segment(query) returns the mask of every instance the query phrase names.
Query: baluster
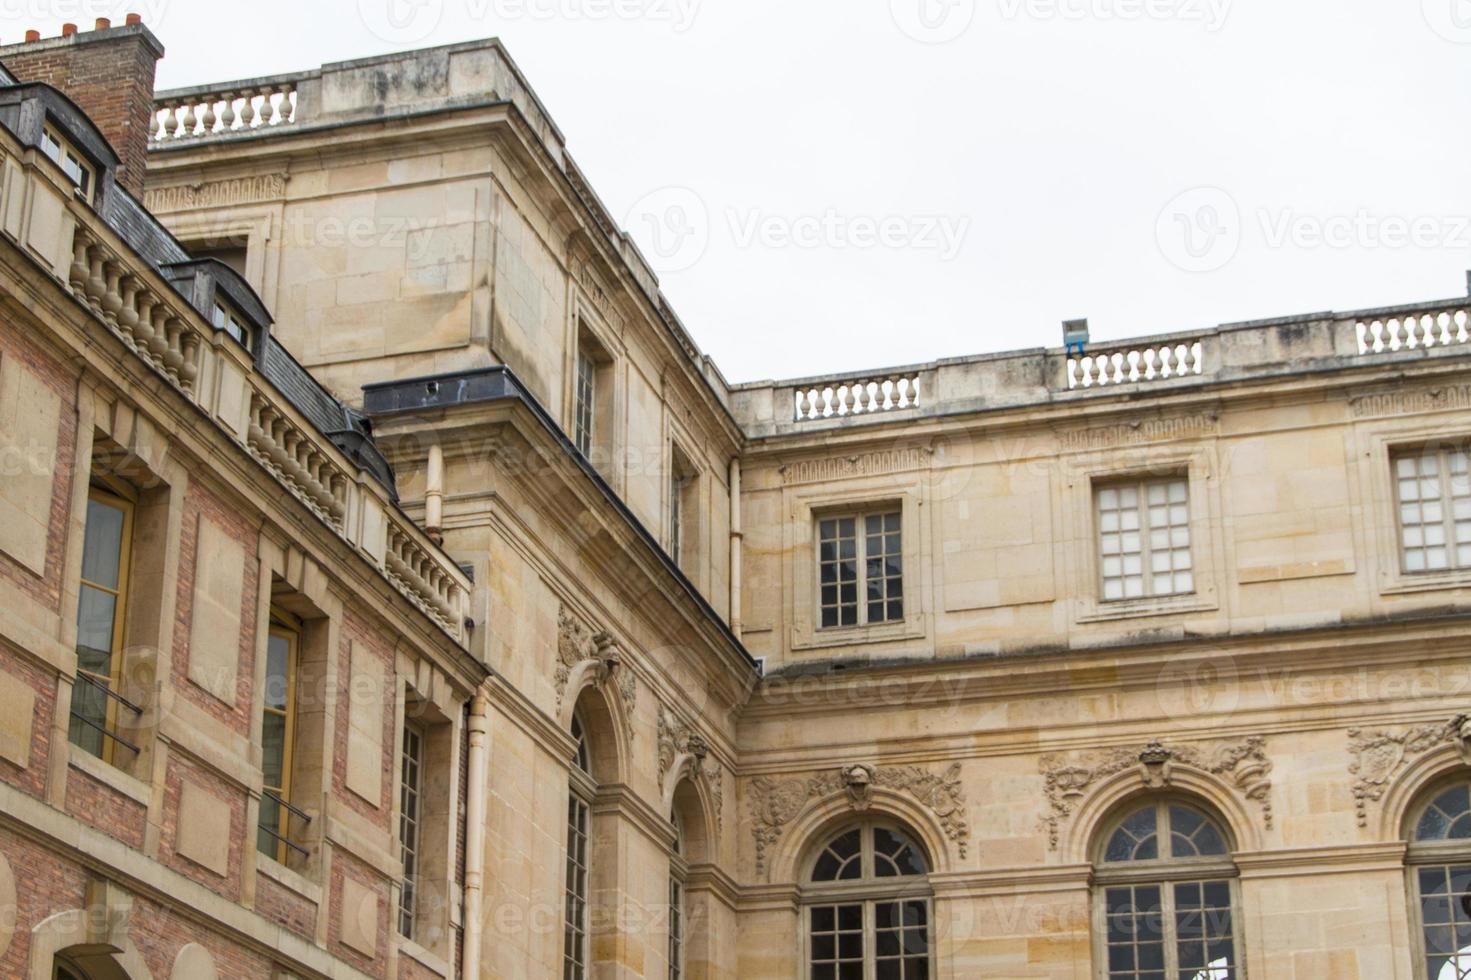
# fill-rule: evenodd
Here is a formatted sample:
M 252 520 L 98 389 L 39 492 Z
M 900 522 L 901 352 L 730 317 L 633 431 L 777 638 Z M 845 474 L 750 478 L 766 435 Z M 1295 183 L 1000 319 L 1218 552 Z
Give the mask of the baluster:
M 199 355 L 201 348 L 199 336 L 192 331 L 185 331 L 182 336 L 181 345 L 182 363 L 179 369 L 181 386 L 192 395 L 195 389 L 195 382 L 199 373 Z
M 912 406 L 916 408 L 920 407 L 921 401 L 921 377 L 917 375 L 910 380 L 912 393 Z
M 1458 343 L 1467 343 L 1471 338 L 1471 323 L 1467 323 L 1471 318 L 1466 311 L 1459 311 L 1455 314 L 1456 330 L 1452 333 Z
M 215 111 L 215 98 L 206 98 L 203 104 L 203 111 L 201 115 L 201 122 L 202 126 L 201 135 L 207 136 L 213 132 L 219 117 Z M 228 112 L 229 103 L 227 96 L 225 105 Z
M 167 343 L 163 358 L 168 373 L 177 381 L 181 379 L 180 370 L 183 365 L 183 359 L 181 343 L 181 337 L 185 330 L 185 323 L 177 317 L 170 317 L 166 325 L 166 335 Z
M 241 131 L 253 128 L 257 115 L 253 100 L 257 92 L 253 89 L 246 89 L 238 94 L 243 100 L 238 117 Z
M 1407 348 L 1409 344 L 1409 332 L 1405 317 L 1399 317 L 1392 321 L 1395 326 L 1394 336 L 1395 338 L 1395 350 L 1403 350 Z
M 152 312 L 157 302 L 156 298 L 146 290 L 139 293 L 137 308 L 138 314 L 136 323 L 133 328 L 137 352 L 146 359 L 153 335 Z
M 106 263 L 106 254 L 100 246 L 95 246 L 90 249 L 90 271 L 85 286 L 87 300 L 90 306 L 99 316 L 103 314 L 102 301 L 106 292 L 106 275 L 104 270 Z
M 79 231 L 74 235 L 73 244 L 73 260 L 68 272 L 69 282 L 73 293 L 85 298 L 85 290 L 90 271 L 88 259 L 89 238 L 83 233 Z
M 149 359 L 157 366 L 163 364 L 163 356 L 167 349 L 168 341 L 166 330 L 167 323 L 170 318 L 169 310 L 159 304 L 153 308 L 153 317 L 149 334 L 148 343 Z
M 118 315 L 122 309 L 123 301 L 119 288 L 119 284 L 126 270 L 122 264 L 114 261 L 108 261 L 105 266 L 106 280 L 105 291 L 101 302 L 104 319 L 114 328 L 118 328 Z
M 296 116 L 297 104 L 297 91 L 294 84 L 288 84 L 281 89 L 282 98 L 280 106 L 281 116 L 280 120 L 282 124 L 294 124 L 297 120 Z
M 136 329 L 140 319 L 136 306 L 137 298 L 143 284 L 130 274 L 123 281 L 122 305 L 118 318 L 118 325 L 128 346 L 136 350 Z
M 900 378 L 890 382 L 893 386 L 894 398 L 894 407 L 907 409 L 913 407 L 913 402 L 909 389 L 909 383 L 907 378 Z
M 183 119 L 183 124 L 181 128 L 180 135 L 188 137 L 194 135 L 196 127 L 199 121 L 195 111 L 195 101 L 191 99 L 185 103 Z
M 1160 376 L 1157 366 L 1159 351 L 1155 348 L 1148 348 L 1141 352 L 1141 378 L 1145 380 L 1154 380 Z

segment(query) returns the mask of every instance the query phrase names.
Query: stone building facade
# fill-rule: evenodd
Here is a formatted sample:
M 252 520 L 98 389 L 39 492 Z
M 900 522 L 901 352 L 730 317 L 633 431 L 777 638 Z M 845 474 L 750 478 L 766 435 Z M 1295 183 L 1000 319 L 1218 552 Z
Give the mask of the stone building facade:
M 63 59 L 87 79 L 113 65 L 122 92 L 163 48 L 140 23 L 1 48 L 0 176 L 0 578 L 0 907 L 0 974 L 30 979 L 251 977 L 1156 978 L 1450 978 L 1471 967 L 1471 668 L 1464 639 L 1471 601 L 1471 329 L 1466 298 L 1247 323 L 1074 350 L 1017 351 L 847 376 L 731 385 L 696 347 L 642 258 L 588 185 L 554 124 L 499 41 L 469 43 L 155 95 L 142 113 L 37 68 Z

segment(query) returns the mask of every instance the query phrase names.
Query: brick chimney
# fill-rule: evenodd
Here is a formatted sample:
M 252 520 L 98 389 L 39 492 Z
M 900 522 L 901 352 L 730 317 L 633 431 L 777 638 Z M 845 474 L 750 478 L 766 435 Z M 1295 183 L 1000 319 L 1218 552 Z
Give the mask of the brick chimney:
M 105 18 L 98 18 L 95 30 L 80 32 L 68 23 L 62 36 L 0 46 L 0 62 L 21 82 L 44 82 L 65 93 L 93 120 L 121 160 L 116 181 L 136 197 L 142 199 L 149 134 L 154 116 L 153 96 L 156 62 L 165 55 L 163 46 L 136 14 L 129 14 L 125 25 L 113 28 Z

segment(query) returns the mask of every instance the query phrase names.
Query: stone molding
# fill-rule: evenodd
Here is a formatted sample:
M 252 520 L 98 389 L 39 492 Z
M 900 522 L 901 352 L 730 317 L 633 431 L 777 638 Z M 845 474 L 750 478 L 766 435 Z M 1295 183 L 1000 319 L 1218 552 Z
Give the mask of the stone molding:
M 785 827 L 805 810 L 812 801 L 845 793 L 852 809 L 858 812 L 869 808 L 875 787 L 908 794 L 934 814 L 947 837 L 954 843 L 961 859 L 966 857 L 970 833 L 967 817 L 959 763 L 952 764 L 944 773 L 937 775 L 919 766 L 877 766 L 856 762 L 813 775 L 785 778 L 757 777 L 749 784 L 756 854 L 756 871 L 761 874 L 766 873 L 769 849 L 780 840 Z
M 1159 790 L 1170 786 L 1175 767 L 1183 767 L 1213 776 L 1226 777 L 1243 798 L 1260 805 L 1265 828 L 1273 828 L 1270 773 L 1273 767 L 1265 752 L 1265 738 L 1254 735 L 1238 742 L 1217 741 L 1192 744 L 1165 744 L 1155 739 L 1142 746 L 1120 747 L 1078 759 L 1044 756 L 1040 761 L 1049 811 L 1041 822 L 1048 835 L 1049 849 L 1058 850 L 1061 825 L 1071 817 L 1086 797 L 1109 777 L 1135 769 L 1143 787 Z
M 784 485 L 828 481 L 870 475 L 880 475 L 925 468 L 933 451 L 927 448 L 887 450 L 853 455 L 795 461 L 778 467 Z
M 1452 745 L 1466 764 L 1471 765 L 1471 715 L 1460 714 L 1446 722 L 1421 725 L 1404 728 L 1367 730 L 1356 728 L 1349 730 L 1349 750 L 1354 759 L 1348 770 L 1355 778 L 1352 786 L 1358 827 L 1368 827 L 1368 803 L 1382 800 L 1394 776 L 1417 758 L 1442 745 Z

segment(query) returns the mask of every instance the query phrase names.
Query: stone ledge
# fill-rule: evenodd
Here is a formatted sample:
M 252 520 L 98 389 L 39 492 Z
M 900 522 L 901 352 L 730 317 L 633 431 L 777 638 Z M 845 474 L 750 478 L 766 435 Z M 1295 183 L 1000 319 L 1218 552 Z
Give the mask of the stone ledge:
M 150 785 L 112 765 L 75 747 L 68 742 L 68 765 L 146 808 L 150 805 L 153 790 Z

